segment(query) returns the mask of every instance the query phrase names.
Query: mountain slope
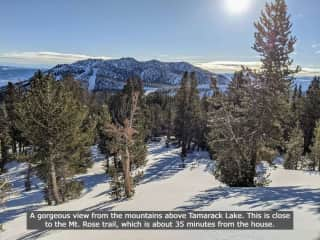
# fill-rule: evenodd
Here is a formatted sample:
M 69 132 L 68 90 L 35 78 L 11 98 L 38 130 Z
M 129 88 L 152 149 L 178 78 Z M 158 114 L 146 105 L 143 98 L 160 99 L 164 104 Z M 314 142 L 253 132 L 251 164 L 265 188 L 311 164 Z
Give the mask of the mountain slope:
M 113 239 L 118 240 L 137 239 L 141 240 L 158 239 L 184 239 L 188 240 L 199 239 L 288 239 L 314 239 L 320 235 L 320 214 L 319 210 L 320 194 L 319 184 L 320 180 L 320 174 L 315 172 L 284 170 L 280 164 L 275 168 L 268 168 L 272 182 L 269 187 L 253 188 L 233 188 L 227 187 L 212 176 L 212 161 L 205 152 L 197 152 L 190 154 L 186 160 L 186 168 L 181 168 L 180 149 L 174 148 L 165 148 L 165 142 L 149 144 L 148 149 L 148 161 L 142 182 L 137 186 L 134 198 L 127 201 L 111 201 L 108 192 L 110 188 L 105 173 L 103 157 L 98 154 L 97 149 L 93 147 L 93 156 L 95 163 L 88 173 L 77 177 L 85 182 L 86 190 L 81 197 L 58 206 L 46 206 L 39 195 L 43 186 L 34 179 L 37 184 L 30 193 L 18 193 L 12 197 L 4 208 L 0 209 L 0 219 L 5 218 L 4 232 L 0 232 L 0 240 L 27 239 L 101 239 Z M 128 210 L 132 211 L 145 210 L 190 210 L 221 211 L 226 210 L 233 211 L 285 210 L 294 211 L 294 230 L 270 231 L 182 231 L 137 231 L 90 231 L 86 230 L 76 231 L 31 231 L 26 229 L 26 211 L 31 209 L 60 211 L 73 210 Z M 14 191 L 23 188 L 23 173 L 19 170 L 24 165 L 14 165 L 8 171 L 9 177 L 14 185 Z
M 140 76 L 146 87 L 157 87 L 170 86 L 179 84 L 184 72 L 187 71 L 196 73 L 198 80 L 200 84 L 209 84 L 211 77 L 215 75 L 208 71 L 199 68 L 185 62 L 162 62 L 155 60 L 141 62 L 133 58 L 120 58 L 122 59 L 109 60 L 89 59 L 76 62 L 72 64 L 68 64 L 58 65 L 48 71 L 59 79 L 64 75 L 71 74 L 77 79 L 81 81 L 91 90 L 104 90 L 121 89 L 128 78 L 133 75 Z

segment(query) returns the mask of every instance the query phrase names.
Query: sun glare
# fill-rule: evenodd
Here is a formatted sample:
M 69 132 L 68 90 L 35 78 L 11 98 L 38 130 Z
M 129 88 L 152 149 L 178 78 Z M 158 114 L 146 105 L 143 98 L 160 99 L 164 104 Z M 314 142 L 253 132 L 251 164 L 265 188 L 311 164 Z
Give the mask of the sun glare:
M 224 0 L 225 4 L 225 7 L 228 12 L 233 15 L 237 15 L 244 14 L 249 9 L 251 4 L 251 0 Z

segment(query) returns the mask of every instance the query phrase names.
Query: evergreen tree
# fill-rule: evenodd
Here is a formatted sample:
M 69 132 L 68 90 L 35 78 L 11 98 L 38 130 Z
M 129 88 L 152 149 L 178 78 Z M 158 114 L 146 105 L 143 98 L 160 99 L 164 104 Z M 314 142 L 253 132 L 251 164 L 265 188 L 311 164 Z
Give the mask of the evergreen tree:
M 112 178 L 111 185 L 113 197 L 117 199 L 124 197 L 131 198 L 134 193 L 134 186 L 137 179 L 141 177 L 141 172 L 137 170 L 146 163 L 146 146 L 145 142 L 146 138 L 145 117 L 145 100 L 143 94 L 143 90 L 142 81 L 136 77 L 130 77 L 121 93 L 115 96 L 112 101 L 110 106 L 112 119 L 112 123 L 106 125 L 106 133 L 111 137 L 111 141 L 109 141 L 109 148 L 110 152 L 113 157 L 113 165 L 109 167 L 109 174 Z
M 306 93 L 304 100 L 303 108 L 302 113 L 302 122 L 301 120 L 303 130 L 304 132 L 304 137 L 305 141 L 304 150 L 305 152 L 309 152 L 311 150 L 309 149 L 312 144 L 313 133 L 316 125 L 316 123 L 320 118 L 320 108 L 319 110 L 320 102 L 320 79 L 319 77 L 315 77 L 311 83 Z
M 9 81 L 7 88 L 5 96 L 5 104 L 7 115 L 8 120 L 9 132 L 11 140 L 11 145 L 12 151 L 13 153 L 17 153 L 17 144 L 19 147 L 19 152 L 20 154 L 22 150 L 22 146 L 27 143 L 25 143 L 25 139 L 22 136 L 21 132 L 16 126 L 17 116 L 16 114 L 15 103 L 19 101 L 20 91 L 10 82 Z
M 104 104 L 100 107 L 100 108 L 97 113 L 97 125 L 98 141 L 98 145 L 100 152 L 106 156 L 106 170 L 108 173 L 109 169 L 109 160 L 111 156 L 112 158 L 112 152 L 113 152 L 111 148 L 112 144 L 112 138 L 111 138 L 106 130 L 106 126 L 111 123 L 111 117 L 109 111 L 108 105 Z
M 260 116 L 264 109 L 262 94 L 262 89 L 259 87 L 258 80 L 251 80 L 255 78 L 250 74 L 249 76 L 242 71 L 235 74 L 233 80 L 230 84 L 226 93 L 220 92 L 215 80 L 212 85 L 214 93 L 210 101 L 210 108 L 209 123 L 210 127 L 209 142 L 210 150 L 216 162 L 215 174 L 217 178 L 231 186 L 246 187 L 255 186 L 256 166 L 259 160 L 259 156 L 264 149 L 268 149 L 268 145 L 270 140 L 265 133 L 276 131 L 273 128 L 265 129 L 267 126 L 261 121 Z
M 207 136 L 209 132 L 208 122 L 209 114 L 210 107 L 209 98 L 207 94 L 205 94 L 201 99 L 200 105 L 201 109 L 200 112 L 199 125 L 198 130 L 196 136 L 196 140 L 198 147 L 198 149 L 204 150 L 208 150 L 208 147 Z
M 174 107 L 174 97 L 170 95 L 170 92 L 165 90 L 160 90 L 155 92 L 151 93 L 146 96 L 147 116 L 147 128 L 151 130 L 148 135 L 150 137 L 157 137 L 165 135 L 169 138 L 173 131 Z
M 10 187 L 11 187 L 9 182 L 5 179 L 1 179 L 0 177 L 0 207 L 4 204 L 10 192 Z M 4 230 L 3 229 L 3 225 L 1 223 L 0 225 L 0 231 Z
M 181 81 L 181 85 L 176 95 L 176 114 L 174 123 L 175 127 L 175 134 L 180 143 L 182 149 L 181 152 L 181 157 L 183 161 L 187 154 L 187 150 L 190 150 L 192 144 L 200 144 L 196 141 L 197 139 L 197 132 L 199 129 L 199 124 L 201 116 L 201 109 L 199 93 L 197 86 L 198 85 L 195 73 L 190 74 L 186 72 L 183 77 Z
M 287 12 L 287 6 L 285 0 L 275 0 L 275 3 L 266 3 L 264 10 L 261 13 L 259 20 L 254 24 L 257 31 L 255 34 L 255 42 L 253 48 L 255 50 L 259 53 L 261 57 L 263 77 L 266 85 L 273 90 L 274 94 L 283 94 L 288 97 L 289 92 L 292 79 L 292 74 L 297 72 L 299 68 L 295 70 L 291 70 L 291 66 L 293 62 L 289 55 L 294 52 L 294 46 L 296 42 L 296 38 L 291 33 L 292 24 L 290 20 L 290 17 Z
M 5 171 L 5 166 L 7 162 L 8 164 L 9 158 L 9 150 L 10 138 L 9 131 L 10 131 L 8 115 L 6 109 L 4 105 L 1 105 L 0 108 L 0 146 L 1 150 L 0 167 L 0 174 L 4 173 Z
M 296 84 L 295 86 L 291 102 L 291 106 L 292 120 L 291 127 L 293 127 L 294 128 L 297 123 L 302 121 L 303 110 L 304 106 L 304 97 L 302 93 L 301 85 L 299 85 L 299 88 Z
M 75 102 L 79 107 L 83 106 L 87 111 L 80 127 L 80 131 L 85 134 L 81 134 L 82 138 L 78 141 L 76 155 L 75 157 L 77 160 L 76 164 L 73 167 L 75 173 L 85 173 L 87 168 L 92 166 L 91 155 L 91 147 L 94 142 L 94 140 L 96 133 L 96 128 L 97 122 L 94 113 L 91 109 L 91 101 L 90 103 L 91 97 L 88 91 L 82 86 L 80 82 L 76 80 L 71 76 L 66 76 L 61 81 L 64 90 L 71 95 Z
M 202 115 L 201 108 L 200 96 L 198 88 L 198 82 L 196 78 L 196 76 L 194 72 L 192 72 L 190 76 L 190 91 L 189 102 L 190 106 L 189 108 L 191 112 L 190 126 L 190 130 L 192 138 L 193 144 L 194 142 L 193 149 L 196 147 L 199 147 L 202 141 L 201 136 L 202 138 L 201 125 L 201 119 Z M 189 150 L 192 147 L 188 145 Z M 189 141 L 189 145 L 192 143 L 190 142 Z
M 87 157 L 83 157 L 84 146 L 87 146 L 90 136 L 90 128 L 85 127 L 88 114 L 88 108 L 81 104 L 71 91 L 68 90 L 63 81 L 57 81 L 50 75 L 44 75 L 39 71 L 32 79 L 30 88 L 16 105 L 18 119 L 17 123 L 18 129 L 22 131 L 23 135 L 30 143 L 32 147 L 32 164 L 34 165 L 38 175 L 46 184 L 45 197 L 49 204 L 53 203 L 57 204 L 79 195 L 82 188 L 82 184 L 68 179 L 77 173 L 83 172 L 87 165 Z
M 284 148 L 284 141 L 287 140 L 290 132 L 290 105 L 289 103 L 290 99 L 291 85 L 293 77 L 293 74 L 299 71 L 298 67 L 294 70 L 290 69 L 294 61 L 290 58 L 290 54 L 294 52 L 294 46 L 296 42 L 296 38 L 291 34 L 292 23 L 291 25 L 290 17 L 287 12 L 287 6 L 285 0 L 276 0 L 272 3 L 266 3 L 264 10 L 263 10 L 259 19 L 255 24 L 256 31 L 255 34 L 255 42 L 252 48 L 260 54 L 262 65 L 260 76 L 262 87 L 265 88 L 265 106 L 266 110 L 260 118 L 268 118 L 273 123 L 280 123 L 279 130 L 283 139 L 278 139 L 280 146 Z M 272 101 L 267 100 L 272 98 Z
M 287 144 L 287 151 L 285 157 L 284 167 L 287 169 L 293 169 L 297 170 L 300 165 L 301 168 L 302 164 L 302 157 L 304 144 L 303 133 L 298 124 L 294 129 L 291 134 L 289 142 Z
M 3 205 L 4 202 L 6 197 L 7 197 L 8 193 L 10 189 L 10 185 L 8 181 L 5 179 L 0 179 L 0 206 Z
M 314 135 L 313 144 L 311 148 L 311 155 L 310 153 L 311 161 L 311 167 L 315 172 L 317 165 L 318 167 L 318 171 L 320 171 L 320 121 L 317 121 L 315 130 L 314 131 Z

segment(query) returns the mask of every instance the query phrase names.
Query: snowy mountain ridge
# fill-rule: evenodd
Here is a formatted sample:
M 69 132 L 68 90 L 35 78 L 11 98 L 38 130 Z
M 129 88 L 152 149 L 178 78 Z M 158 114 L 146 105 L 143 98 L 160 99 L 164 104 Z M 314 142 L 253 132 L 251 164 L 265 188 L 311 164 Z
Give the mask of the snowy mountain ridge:
M 95 59 L 89 59 L 80 61 L 70 64 L 66 64 L 58 65 L 48 71 L 53 74 L 56 78 L 60 79 L 63 75 L 70 74 L 74 76 L 77 79 L 81 81 L 91 90 L 100 90 L 121 89 L 124 85 L 128 77 L 135 75 L 140 77 L 143 81 L 146 87 L 153 87 L 174 86 L 179 84 L 184 72 L 195 72 L 200 84 L 208 84 L 210 80 L 215 74 L 192 65 L 192 64 L 185 62 L 162 62 L 157 60 L 143 61 L 139 61 L 133 58 L 122 58 L 120 59 L 105 60 Z

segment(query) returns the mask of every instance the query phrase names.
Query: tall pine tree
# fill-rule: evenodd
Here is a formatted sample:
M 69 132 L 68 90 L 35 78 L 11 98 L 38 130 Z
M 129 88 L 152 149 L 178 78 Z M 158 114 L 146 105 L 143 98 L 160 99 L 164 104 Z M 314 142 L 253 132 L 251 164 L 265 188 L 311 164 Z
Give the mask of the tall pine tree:
M 6 109 L 4 105 L 1 105 L 0 108 L 0 144 L 1 152 L 0 150 L 1 155 L 0 160 L 0 174 L 4 173 L 5 171 L 5 166 L 7 162 L 8 164 L 9 158 L 10 138 L 10 129 L 8 115 Z
M 320 171 L 320 121 L 317 121 L 316 126 L 314 132 L 313 144 L 311 147 L 311 155 L 310 153 L 311 161 L 311 168 L 312 170 L 316 170 L 316 167 L 318 167 L 318 171 Z
M 280 124 L 279 129 L 283 139 L 278 139 L 279 143 L 282 148 L 285 148 L 285 140 L 288 140 L 290 129 L 290 96 L 293 74 L 299 71 L 298 67 L 294 70 L 292 70 L 293 59 L 289 56 L 294 52 L 294 47 L 296 40 L 291 31 L 292 25 L 285 0 L 276 0 L 272 3 L 266 3 L 264 10 L 261 13 L 259 20 L 254 24 L 257 31 L 255 33 L 255 42 L 252 49 L 256 50 L 261 57 L 262 66 L 259 78 L 261 79 L 262 86 L 265 90 L 266 99 L 265 103 L 266 111 L 260 118 L 269 118 L 272 123 Z M 268 99 L 272 99 L 272 101 L 268 101 Z
M 290 139 L 287 144 L 287 151 L 285 156 L 284 167 L 287 169 L 293 169 L 297 170 L 298 168 L 302 166 L 302 164 L 303 156 L 302 158 L 304 144 L 303 133 L 300 127 L 300 124 L 297 124 L 297 125 L 293 130 L 290 135 Z
M 89 128 L 84 127 L 88 114 L 88 110 L 86 106 L 82 105 L 70 90 L 65 86 L 63 81 L 57 81 L 50 75 L 44 75 L 39 71 L 32 79 L 30 88 L 16 105 L 18 119 L 17 126 L 31 145 L 33 158 L 31 163 L 35 166 L 38 176 L 46 183 L 46 199 L 50 205 L 53 203 L 58 204 L 75 197 L 79 195 L 81 190 L 81 183 L 70 180 L 73 175 L 84 170 L 87 164 L 87 158 L 82 156 L 84 147 L 88 143 L 90 136 Z
M 210 110 L 209 119 L 210 133 L 208 139 L 210 150 L 216 162 L 215 174 L 217 178 L 231 186 L 246 187 L 251 187 L 256 185 L 255 181 L 256 173 L 256 164 L 261 160 L 261 156 L 269 156 L 264 153 L 270 143 L 270 139 L 266 133 L 274 132 L 277 130 L 270 126 L 264 124 L 264 120 L 260 119 L 261 114 L 264 110 L 264 104 L 262 96 L 263 91 L 260 87 L 259 80 L 255 78 L 253 73 L 243 69 L 241 72 L 236 73 L 225 94 L 220 92 L 215 80 L 213 83 L 213 95 L 210 100 Z M 263 160 L 271 161 L 265 157 Z
M 320 103 L 320 77 L 315 77 L 311 83 L 306 93 L 304 100 L 303 108 L 302 113 L 302 121 L 301 121 L 304 134 L 305 143 L 304 148 L 305 152 L 309 152 L 310 150 L 310 146 L 312 145 L 313 133 L 316 126 L 316 122 L 320 119 L 320 111 L 319 107 Z
M 175 135 L 179 141 L 182 148 L 181 155 L 183 161 L 187 154 L 187 150 L 190 150 L 193 143 L 193 147 L 197 144 L 199 144 L 199 140 L 197 135 L 200 127 L 199 125 L 201 116 L 201 108 L 200 101 L 199 92 L 197 88 L 198 85 L 195 73 L 191 73 L 185 72 L 183 78 L 182 76 L 181 85 L 176 95 L 176 105 L 175 107 L 176 111 L 174 124 L 175 128 Z

